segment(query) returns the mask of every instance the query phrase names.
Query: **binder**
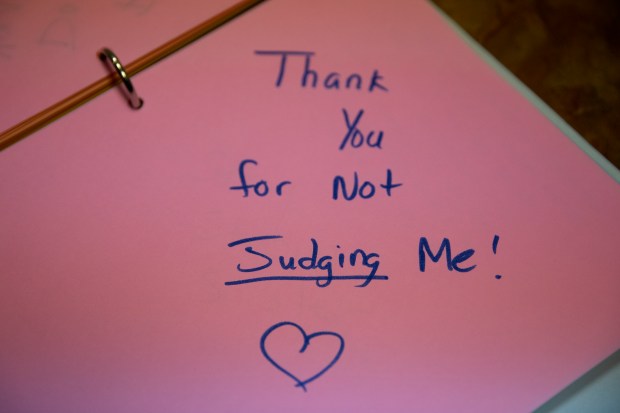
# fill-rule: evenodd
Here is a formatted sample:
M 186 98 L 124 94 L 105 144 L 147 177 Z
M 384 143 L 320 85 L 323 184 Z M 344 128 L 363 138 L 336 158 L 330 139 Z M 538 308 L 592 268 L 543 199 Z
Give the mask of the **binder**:
M 115 53 L 108 48 L 103 47 L 99 53 L 100 59 L 109 65 L 113 73 L 83 88 L 51 106 L 17 124 L 0 135 L 0 150 L 15 143 L 41 128 L 100 95 L 117 84 L 121 84 L 123 92 L 127 94 L 130 106 L 135 109 L 142 108 L 143 100 L 138 96 L 132 83 L 130 77 L 155 64 L 175 52 L 193 42 L 262 2 L 264 0 L 247 0 L 235 4 L 218 14 L 163 44 L 135 60 L 125 68 Z M 57 44 L 74 49 L 75 37 L 75 23 L 65 17 L 54 21 L 44 30 L 40 43 L 48 43 Z M 131 1 L 123 6 L 133 5 L 146 11 L 153 3 L 135 4 Z M 55 26 L 65 26 L 62 34 L 58 37 L 52 34 L 56 31 Z M 61 11 L 73 10 L 72 6 L 68 9 L 64 6 Z
M 131 79 L 145 106 L 132 111 L 119 93 L 111 90 L 0 153 L 1 303 L 0 404 L 8 412 L 349 411 L 521 412 L 534 410 L 619 348 L 618 243 L 620 236 L 618 171 L 592 151 L 546 107 L 446 22 L 445 18 L 427 2 L 294 1 L 269 0 Z M 187 2 L 183 8 L 172 2 L 146 0 L 31 7 L 6 1 L 3 15 L 30 16 L 33 35 L 14 37 L 19 23 L 4 31 L 3 44 L 16 44 L 5 64 L 2 130 L 108 73 L 95 54 L 104 45 L 127 62 L 235 3 L 231 1 Z M 56 54 L 64 82 L 36 76 Z M 95 38 L 98 46 L 83 50 Z

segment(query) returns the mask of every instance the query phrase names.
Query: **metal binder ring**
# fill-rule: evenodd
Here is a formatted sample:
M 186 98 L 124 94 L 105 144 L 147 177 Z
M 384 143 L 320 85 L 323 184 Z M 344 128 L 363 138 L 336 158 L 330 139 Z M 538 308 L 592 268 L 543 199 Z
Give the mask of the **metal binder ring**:
M 133 86 L 131 81 L 119 59 L 117 57 L 109 48 L 103 48 L 99 53 L 99 57 L 102 61 L 107 62 L 110 67 L 117 72 L 122 81 L 124 87 L 123 89 L 127 96 L 129 105 L 134 109 L 140 109 L 143 105 L 143 100 L 139 98 Z

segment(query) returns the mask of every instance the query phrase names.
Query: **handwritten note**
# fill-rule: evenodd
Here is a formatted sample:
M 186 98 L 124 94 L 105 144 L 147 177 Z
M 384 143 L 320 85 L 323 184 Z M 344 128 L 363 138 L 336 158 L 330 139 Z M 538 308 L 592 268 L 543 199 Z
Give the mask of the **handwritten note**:
M 620 192 L 618 184 L 462 41 L 428 3 L 393 0 L 387 2 L 272 0 L 133 79 L 146 105 L 133 112 L 116 93 L 108 93 L 0 154 L 1 206 L 0 372 L 1 402 L 12 411 L 84 412 L 202 412 L 206 411 L 517 412 L 533 410 L 620 346 L 619 293 Z M 182 20 L 202 20 L 231 2 L 194 2 L 180 10 L 163 1 L 116 1 L 100 5 L 112 16 L 140 23 L 144 33 L 157 32 L 155 20 L 170 30 Z M 75 12 L 75 48 L 59 48 L 78 56 L 93 37 L 83 19 L 97 9 L 81 4 Z M 0 31 L 0 41 L 17 44 L 7 65 L 23 60 L 25 38 Z M 144 34 L 118 56 L 144 53 Z M 37 35 L 56 15 L 37 20 Z M 9 87 L 5 102 L 16 100 L 17 89 Z M 24 96 L 37 97 L 34 85 Z M 26 107 L 9 109 L 14 116 Z

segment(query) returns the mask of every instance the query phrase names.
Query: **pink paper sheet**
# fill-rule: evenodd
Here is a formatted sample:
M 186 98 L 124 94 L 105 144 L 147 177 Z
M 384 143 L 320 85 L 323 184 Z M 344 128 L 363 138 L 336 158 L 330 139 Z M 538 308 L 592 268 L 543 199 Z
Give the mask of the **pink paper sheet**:
M 146 106 L 133 112 L 113 90 L 0 154 L 0 406 L 6 412 L 413 412 L 520 412 L 534 409 L 619 347 L 620 189 L 615 182 L 466 45 L 428 3 L 417 1 L 270 1 L 133 79 Z M 119 40 L 117 53 L 131 59 L 232 3 L 224 1 L 175 3 L 155 0 L 144 14 L 127 17 L 127 24 L 145 19 L 144 30 L 132 25 L 129 44 L 108 23 L 128 12 L 113 8 L 124 2 L 76 3 L 80 13 L 89 16 L 75 42 L 90 44 L 105 17 L 106 35 Z M 93 70 L 80 66 L 73 75 L 55 83 L 38 62 L 51 51 L 34 44 L 2 63 L 33 81 L 17 87 L 3 78 L 3 129 L 33 109 L 20 98 L 55 100 L 105 73 L 95 60 Z M 347 202 L 338 181 L 351 197 L 356 173 L 359 193 Z M 17 3 L 26 14 L 37 2 Z

